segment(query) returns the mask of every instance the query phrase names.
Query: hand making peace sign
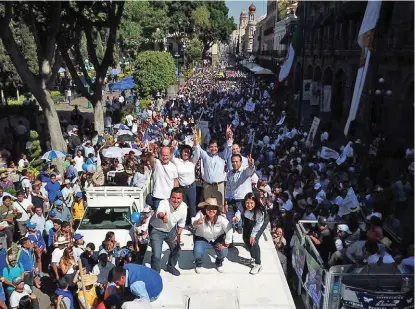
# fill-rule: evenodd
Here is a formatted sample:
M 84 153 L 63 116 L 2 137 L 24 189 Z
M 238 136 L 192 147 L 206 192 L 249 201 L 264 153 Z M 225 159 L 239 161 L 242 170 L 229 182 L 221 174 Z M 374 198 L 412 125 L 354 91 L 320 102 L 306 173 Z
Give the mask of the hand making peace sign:
M 250 168 L 253 168 L 254 166 L 255 161 L 253 157 L 250 155 L 247 156 L 248 162 L 248 164 Z

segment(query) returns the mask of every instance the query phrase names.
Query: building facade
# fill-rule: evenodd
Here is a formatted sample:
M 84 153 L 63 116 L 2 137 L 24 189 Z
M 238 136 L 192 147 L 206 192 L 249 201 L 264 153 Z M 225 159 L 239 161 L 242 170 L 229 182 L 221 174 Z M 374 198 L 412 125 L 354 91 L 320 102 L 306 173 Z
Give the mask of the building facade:
M 360 60 L 361 50 L 357 43 L 357 39 L 367 3 L 362 1 L 335 1 L 325 2 L 301 1 L 296 14 L 305 14 L 304 25 L 304 63 L 297 56 L 294 72 L 289 79 L 294 94 L 299 93 L 303 83 L 311 82 L 311 95 L 304 98 L 302 106 L 310 109 L 307 114 L 320 116 L 324 122 L 341 132 L 348 117 Z M 350 135 L 360 130 L 375 130 L 386 135 L 400 137 L 400 132 L 405 131 L 413 141 L 414 111 L 414 2 L 382 2 L 380 16 L 374 35 L 374 49 L 369 67 L 357 117 L 350 130 Z M 304 75 L 304 81 L 300 78 Z
M 249 5 L 248 20 L 245 30 L 243 38 L 243 53 L 246 57 L 247 56 L 252 54 L 253 48 L 254 36 L 256 28 L 257 20 L 255 20 L 256 8 L 254 4 Z

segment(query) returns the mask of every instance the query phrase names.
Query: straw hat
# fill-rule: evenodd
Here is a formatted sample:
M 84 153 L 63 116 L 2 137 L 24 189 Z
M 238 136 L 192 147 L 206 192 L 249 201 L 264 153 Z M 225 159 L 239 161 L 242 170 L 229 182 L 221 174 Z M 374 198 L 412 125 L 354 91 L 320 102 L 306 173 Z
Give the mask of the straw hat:
M 54 244 L 59 245 L 61 245 L 69 243 L 68 239 L 67 241 L 66 238 L 63 236 L 59 236 L 57 240 L 54 243 Z
M 83 281 L 84 285 L 85 286 L 89 286 L 95 284 L 97 282 L 98 276 L 96 275 L 90 274 L 87 274 L 83 275 L 83 280 L 78 281 L 78 288 L 81 289 L 83 285 L 82 286 L 82 281 Z
M 222 207 L 218 205 L 218 202 L 216 198 L 211 197 L 211 198 L 206 199 L 205 201 L 198 204 L 198 206 L 202 208 L 202 207 L 211 206 L 215 206 L 219 208 Z

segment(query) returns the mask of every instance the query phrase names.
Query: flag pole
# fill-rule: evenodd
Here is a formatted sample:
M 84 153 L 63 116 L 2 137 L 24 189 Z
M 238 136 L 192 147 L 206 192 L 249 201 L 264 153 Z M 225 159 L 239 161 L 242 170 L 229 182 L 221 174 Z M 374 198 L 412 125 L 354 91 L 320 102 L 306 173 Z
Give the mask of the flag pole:
M 298 125 L 300 128 L 302 121 L 302 109 L 303 101 L 304 69 L 305 47 L 305 26 L 307 18 L 307 14 L 306 10 L 307 6 L 306 2 L 301 2 L 300 6 L 301 5 L 304 5 L 303 10 L 303 15 L 298 21 L 297 26 L 303 27 L 302 28 L 302 37 L 303 43 L 302 41 L 301 62 L 301 73 L 300 78 L 301 82 L 299 99 L 298 116 Z

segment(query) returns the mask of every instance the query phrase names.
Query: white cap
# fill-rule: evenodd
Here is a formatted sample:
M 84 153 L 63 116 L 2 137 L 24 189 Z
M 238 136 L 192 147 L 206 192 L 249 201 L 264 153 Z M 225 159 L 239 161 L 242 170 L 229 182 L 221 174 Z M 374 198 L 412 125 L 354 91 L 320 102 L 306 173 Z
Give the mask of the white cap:
M 340 224 L 337 226 L 337 230 L 340 231 L 342 231 L 348 233 L 348 234 L 352 234 L 352 233 L 349 228 L 348 225 L 344 224 Z

